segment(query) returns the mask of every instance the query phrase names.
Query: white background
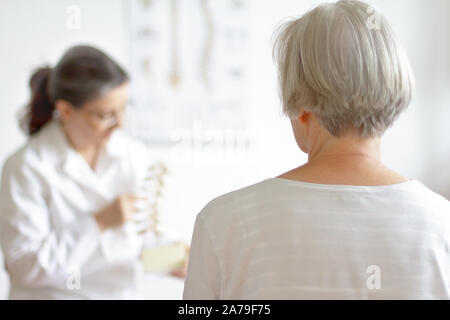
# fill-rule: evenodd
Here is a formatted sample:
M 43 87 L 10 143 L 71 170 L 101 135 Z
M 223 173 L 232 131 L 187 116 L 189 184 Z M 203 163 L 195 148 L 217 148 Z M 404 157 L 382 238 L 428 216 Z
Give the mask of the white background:
M 177 237 L 189 242 L 195 216 L 208 200 L 220 194 L 279 174 L 304 163 L 307 157 L 297 149 L 287 120 L 282 117 L 277 93 L 275 68 L 272 60 L 270 39 L 275 26 L 286 16 L 297 16 L 321 2 L 309 0 L 249 0 L 249 19 L 251 64 L 249 68 L 248 105 L 251 112 L 248 131 L 256 134 L 257 148 L 249 151 L 227 149 L 224 156 L 208 149 L 178 150 L 153 146 L 155 157 L 165 161 L 170 171 L 162 209 L 166 226 Z M 127 68 L 129 67 L 129 39 L 127 29 L 126 0 L 41 0 L 0 0 L 0 164 L 27 140 L 17 126 L 17 112 L 29 99 L 28 80 L 33 69 L 47 63 L 53 66 L 69 46 L 82 43 L 94 45 L 106 51 Z M 381 10 L 389 19 L 409 54 L 417 80 L 417 88 L 413 102 L 394 128 L 387 133 L 384 140 L 383 157 L 387 164 L 407 177 L 420 180 L 432 189 L 450 198 L 450 172 L 448 166 L 450 155 L 449 130 L 447 124 L 450 118 L 450 1 L 444 0 L 374 0 L 369 2 Z M 182 281 L 149 275 L 146 285 L 147 298 L 181 298 Z M 77 5 L 81 10 L 81 29 L 71 31 L 66 27 L 67 7 Z M 9 284 L 6 274 L 0 269 L 0 298 L 6 298 Z M 206 134 L 200 127 L 209 119 L 199 119 L 192 124 L 191 136 Z M 198 0 L 179 0 L 194 3 Z

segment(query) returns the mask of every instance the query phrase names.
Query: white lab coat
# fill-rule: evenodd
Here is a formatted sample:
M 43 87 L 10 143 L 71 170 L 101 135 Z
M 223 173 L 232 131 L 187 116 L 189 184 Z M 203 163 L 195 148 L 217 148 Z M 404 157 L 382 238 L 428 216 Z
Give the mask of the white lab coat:
M 147 149 L 118 130 L 114 133 L 100 157 L 95 172 L 91 169 L 83 158 L 69 145 L 58 120 L 54 120 L 47 125 L 23 147 L 6 161 L 2 175 L 0 194 L 0 240 L 5 259 L 5 265 L 11 281 L 10 299 L 142 299 L 141 288 L 143 269 L 139 259 L 143 241 L 142 236 L 138 235 L 132 222 L 117 228 L 100 232 L 93 215 L 120 195 L 135 192 L 144 178 L 151 161 Z

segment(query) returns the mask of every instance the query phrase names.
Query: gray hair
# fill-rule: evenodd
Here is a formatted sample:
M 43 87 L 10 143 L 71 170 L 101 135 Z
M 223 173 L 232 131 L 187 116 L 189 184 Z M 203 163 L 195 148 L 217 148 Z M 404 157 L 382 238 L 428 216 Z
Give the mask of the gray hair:
M 280 92 L 284 113 L 291 118 L 297 117 L 302 109 L 309 111 L 316 115 L 322 124 L 332 135 L 339 137 L 353 130 L 360 137 L 381 136 L 395 121 L 402 112 L 407 109 L 412 97 L 414 78 L 407 55 L 397 40 L 394 33 L 386 19 L 366 3 L 352 0 L 345 0 L 330 4 L 323 4 L 308 12 L 300 18 L 289 21 L 278 28 L 273 52 L 279 71 Z

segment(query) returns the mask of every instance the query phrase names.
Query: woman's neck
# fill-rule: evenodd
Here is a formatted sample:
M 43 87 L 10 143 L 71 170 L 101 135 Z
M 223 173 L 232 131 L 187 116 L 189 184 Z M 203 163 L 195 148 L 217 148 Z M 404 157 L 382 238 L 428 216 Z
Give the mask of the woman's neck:
M 78 152 L 84 159 L 91 168 L 91 169 L 95 171 L 95 169 L 101 150 L 101 148 L 92 146 L 93 147 L 86 148 L 82 150 L 77 150 Z
M 381 139 L 377 138 L 366 139 L 346 138 L 333 138 L 314 145 L 310 150 L 307 163 L 280 176 L 280 178 L 314 183 L 336 185 L 363 185 L 370 186 L 395 184 L 407 181 L 407 179 L 383 165 L 381 161 Z
M 61 121 L 61 126 L 63 130 L 65 136 L 71 147 L 82 156 L 82 157 L 87 163 L 91 169 L 95 171 L 96 164 L 99 156 L 104 146 L 97 146 L 92 144 L 84 145 L 78 141 L 73 137 L 76 135 L 71 134 L 69 129 Z
M 313 164 L 311 163 L 328 162 L 326 161 L 346 163 L 345 162 L 351 163 L 355 161 L 369 161 L 373 163 L 381 163 L 381 138 L 361 138 L 349 137 L 339 138 L 331 137 L 327 139 L 311 145 L 308 155 L 308 163 Z

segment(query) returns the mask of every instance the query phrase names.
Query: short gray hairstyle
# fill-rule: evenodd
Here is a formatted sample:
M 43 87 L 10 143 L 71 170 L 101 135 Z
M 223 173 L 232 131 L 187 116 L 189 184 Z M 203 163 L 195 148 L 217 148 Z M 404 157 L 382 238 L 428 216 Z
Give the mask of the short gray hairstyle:
M 291 118 L 297 117 L 302 109 L 309 111 L 316 115 L 324 127 L 334 136 L 339 137 L 352 131 L 361 137 L 381 136 L 395 121 L 402 112 L 406 110 L 411 100 L 414 84 L 414 78 L 407 55 L 397 40 L 394 33 L 386 19 L 372 7 L 360 1 L 345 0 L 335 3 L 320 5 L 299 18 L 287 22 L 277 29 L 273 54 L 278 66 L 281 98 L 284 113 Z

